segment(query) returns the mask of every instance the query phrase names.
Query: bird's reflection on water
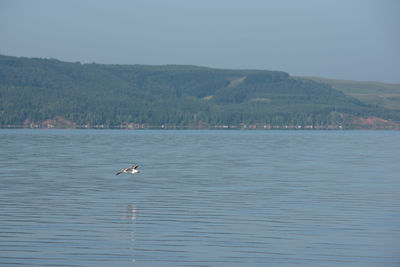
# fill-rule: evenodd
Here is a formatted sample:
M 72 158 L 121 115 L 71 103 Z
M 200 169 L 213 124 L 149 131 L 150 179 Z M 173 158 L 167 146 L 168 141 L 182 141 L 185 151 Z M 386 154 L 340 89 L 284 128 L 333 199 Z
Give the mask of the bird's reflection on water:
M 136 262 L 135 251 L 135 242 L 136 226 L 136 222 L 138 214 L 137 215 L 138 210 L 137 206 L 134 204 L 129 204 L 126 206 L 125 213 L 125 219 L 128 220 L 129 220 L 130 228 L 129 232 L 130 238 L 130 249 L 132 252 L 132 261 L 133 263 Z

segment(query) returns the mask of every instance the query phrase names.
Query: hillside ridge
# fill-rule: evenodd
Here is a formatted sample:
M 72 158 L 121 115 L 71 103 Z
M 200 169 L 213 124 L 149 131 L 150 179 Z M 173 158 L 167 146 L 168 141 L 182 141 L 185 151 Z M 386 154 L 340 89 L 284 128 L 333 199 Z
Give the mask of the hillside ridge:
M 218 69 L 206 67 L 179 65 L 165 65 L 159 66 L 137 65 L 99 64 L 60 61 L 55 59 L 26 58 L 7 56 L 0 56 L 0 127 L 8 127 L 87 128 L 91 127 L 106 128 L 228 128 L 297 129 L 312 128 L 333 129 L 382 128 L 395 129 L 399 128 L 400 112 L 395 106 L 390 108 L 359 99 L 325 82 L 316 81 L 311 78 L 293 77 L 283 71 Z

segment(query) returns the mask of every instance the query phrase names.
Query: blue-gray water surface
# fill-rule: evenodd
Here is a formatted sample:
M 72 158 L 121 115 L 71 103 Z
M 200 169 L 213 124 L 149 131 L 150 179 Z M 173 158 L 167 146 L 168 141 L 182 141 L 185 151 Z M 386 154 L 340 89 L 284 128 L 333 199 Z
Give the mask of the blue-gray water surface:
M 321 266 L 398 266 L 400 262 L 400 132 L 390 131 L 160 131 L 86 130 L 0 130 L 0 265 L 35 266 L 266 266 L 286 265 Z M 141 173 L 136 175 L 123 174 L 116 176 L 117 171 L 134 163 L 140 164 Z

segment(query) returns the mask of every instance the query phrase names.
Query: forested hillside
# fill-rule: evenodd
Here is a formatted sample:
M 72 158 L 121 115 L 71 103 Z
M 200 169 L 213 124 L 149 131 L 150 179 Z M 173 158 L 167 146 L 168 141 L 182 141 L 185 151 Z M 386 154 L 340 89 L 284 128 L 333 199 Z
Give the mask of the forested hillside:
M 375 105 L 371 105 L 349 96 L 327 84 L 305 79 L 291 77 L 287 73 L 274 71 L 213 69 L 204 67 L 171 65 L 163 66 L 85 64 L 64 62 L 52 59 L 23 58 L 0 56 L 0 126 L 5 127 L 20 126 L 34 123 L 40 125 L 45 123 L 75 127 L 101 125 L 105 127 L 122 127 L 131 123 L 154 127 L 168 126 L 173 127 L 198 127 L 208 128 L 216 126 L 264 125 L 264 127 L 294 127 L 318 126 L 352 128 L 359 118 L 378 118 L 389 128 L 397 127 L 400 117 L 400 110 L 388 109 Z

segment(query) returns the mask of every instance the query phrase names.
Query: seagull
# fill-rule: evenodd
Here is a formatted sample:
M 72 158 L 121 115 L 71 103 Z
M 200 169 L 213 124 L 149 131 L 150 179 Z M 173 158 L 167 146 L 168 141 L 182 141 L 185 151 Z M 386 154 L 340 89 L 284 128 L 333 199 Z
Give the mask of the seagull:
M 137 171 L 138 165 L 133 165 L 135 166 L 131 166 L 127 168 L 122 169 L 115 174 L 118 175 L 122 173 L 128 173 L 133 174 L 140 173 L 140 172 L 138 169 Z

